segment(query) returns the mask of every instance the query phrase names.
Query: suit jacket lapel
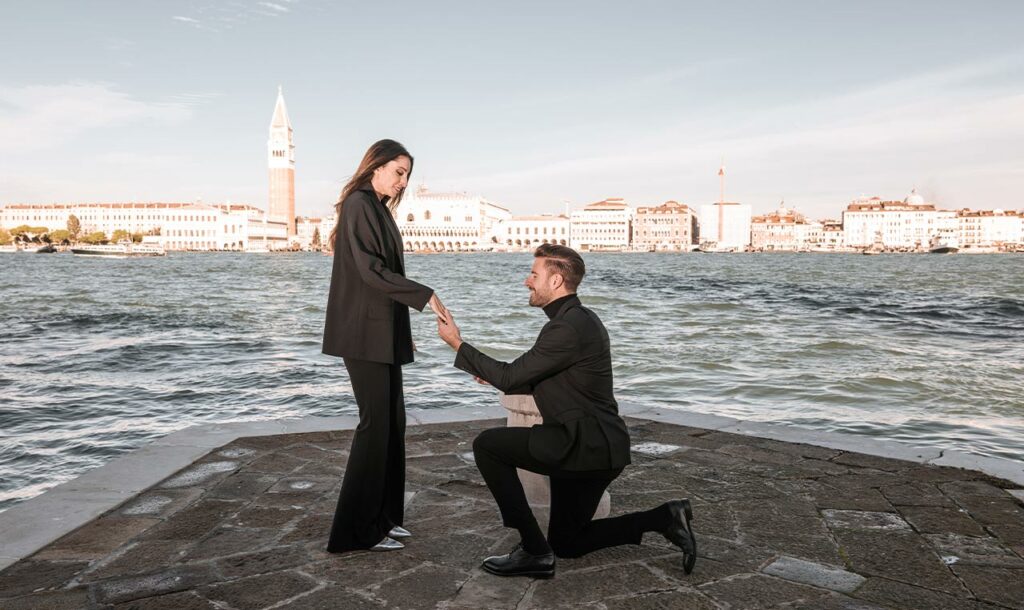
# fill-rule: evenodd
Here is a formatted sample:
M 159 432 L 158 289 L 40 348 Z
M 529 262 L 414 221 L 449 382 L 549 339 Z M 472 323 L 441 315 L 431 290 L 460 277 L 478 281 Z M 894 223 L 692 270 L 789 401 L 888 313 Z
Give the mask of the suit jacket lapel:
M 393 240 L 396 246 L 400 268 L 399 271 L 404 274 L 404 245 L 402 237 L 394 218 L 390 211 L 386 206 L 382 206 L 381 212 L 385 218 L 385 223 L 388 227 Z
M 393 218 L 388 208 L 378 200 L 374 208 L 381 222 L 386 228 L 387 232 L 391 238 L 393 251 L 397 252 L 398 272 L 404 274 L 404 268 L 403 243 L 401 235 Z M 372 194 L 373 198 L 376 199 L 376 195 Z

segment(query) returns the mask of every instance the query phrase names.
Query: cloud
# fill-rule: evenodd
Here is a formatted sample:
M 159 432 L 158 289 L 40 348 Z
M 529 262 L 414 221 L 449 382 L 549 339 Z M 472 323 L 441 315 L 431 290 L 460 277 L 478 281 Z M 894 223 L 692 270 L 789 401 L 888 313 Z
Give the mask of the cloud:
M 204 30 L 212 32 L 220 32 L 259 18 L 276 18 L 292 11 L 290 7 L 297 4 L 297 0 L 276 0 L 278 1 L 241 2 L 233 1 L 225 3 L 217 2 L 198 3 L 193 5 L 193 13 L 199 17 L 190 17 L 177 15 L 172 17 L 173 20 Z
M 567 127 L 557 138 L 559 142 L 587 141 L 586 147 L 561 148 L 557 159 L 541 151 L 517 167 L 444 179 L 472 189 L 485 189 L 506 198 L 518 192 L 557 201 L 557 193 L 589 191 L 584 197 L 610 190 L 621 194 L 622 184 L 644 199 L 671 183 L 674 191 L 687 182 L 706 184 L 706 191 L 682 193 L 683 199 L 698 200 L 718 195 L 714 173 L 721 153 L 735 170 L 732 177 L 758 184 L 758 192 L 823 193 L 846 200 L 863 190 L 874 190 L 897 182 L 909 188 L 915 181 L 934 175 L 968 174 L 990 166 L 1024 162 L 1018 142 L 1024 138 L 1024 86 L 1013 75 L 1024 67 L 1022 56 L 1006 56 L 872 85 L 834 95 L 740 112 L 726 110 L 687 117 L 681 112 L 653 127 L 638 128 L 627 140 L 620 137 L 622 117 L 609 117 L 608 123 Z M 604 141 L 587 140 L 586 134 L 611 133 Z M 1020 182 L 1019 171 L 1005 176 Z
M 282 13 L 286 13 L 291 10 L 287 7 L 283 6 L 279 4 L 268 2 L 260 2 L 259 5 Z
M 0 87 L 0 133 L 5 134 L 0 140 L 0 152 L 42 150 L 62 146 L 83 134 L 96 129 L 145 121 L 180 122 L 190 119 L 195 104 L 183 101 L 146 102 L 136 99 L 105 84 L 81 82 L 73 82 L 59 85 L 34 85 L 19 87 Z

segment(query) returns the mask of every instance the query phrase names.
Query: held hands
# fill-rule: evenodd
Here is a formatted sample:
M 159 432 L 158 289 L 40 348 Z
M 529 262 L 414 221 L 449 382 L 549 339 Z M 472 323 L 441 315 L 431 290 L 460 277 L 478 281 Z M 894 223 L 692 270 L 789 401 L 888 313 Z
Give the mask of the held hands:
M 460 348 L 462 342 L 460 330 L 456 324 L 450 311 L 445 309 L 443 312 L 443 318 L 440 314 L 437 321 L 438 333 L 441 339 L 456 351 Z
M 435 292 L 431 297 L 427 304 L 433 313 L 434 312 L 438 319 L 439 324 L 445 321 L 445 314 L 449 313 Z

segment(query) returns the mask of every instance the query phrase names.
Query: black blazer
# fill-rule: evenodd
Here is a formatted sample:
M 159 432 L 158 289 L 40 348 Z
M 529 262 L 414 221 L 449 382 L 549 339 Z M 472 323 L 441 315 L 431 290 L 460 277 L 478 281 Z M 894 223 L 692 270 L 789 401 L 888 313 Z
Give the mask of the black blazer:
M 387 199 L 380 201 L 370 186 L 350 193 L 344 200 L 334 245 L 333 269 L 328 299 L 322 352 L 329 355 L 385 363 L 406 364 L 414 360 L 408 307 L 422 311 L 434 292 L 428 287 L 405 278 L 402 237 L 386 205 Z
M 581 471 L 622 468 L 630 462 L 630 441 L 627 427 L 619 415 L 614 395 L 609 335 L 597 315 L 582 305 L 576 296 L 567 300 L 541 331 L 533 347 L 511 363 L 500 362 L 483 354 L 465 341 L 458 351 L 455 366 L 487 381 L 504 393 L 533 395 L 544 422 L 532 428 L 529 440 L 529 451 L 535 458 L 566 470 Z

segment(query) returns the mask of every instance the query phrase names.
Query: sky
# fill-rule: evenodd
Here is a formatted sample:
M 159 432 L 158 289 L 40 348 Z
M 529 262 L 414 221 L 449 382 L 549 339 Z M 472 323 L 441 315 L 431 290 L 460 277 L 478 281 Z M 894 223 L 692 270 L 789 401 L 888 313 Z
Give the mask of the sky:
M 674 200 L 694 206 L 719 200 L 718 166 L 726 167 L 726 199 L 751 204 L 757 214 L 784 204 L 813 218 L 837 218 L 849 200 L 863 195 L 902 200 L 913 187 L 941 208 L 1024 209 L 1024 3 L 976 1 L 598 2 L 385 2 L 157 0 L 66 2 L 37 1 L 5 12 L 0 32 L 0 202 L 191 201 L 268 204 L 267 137 L 278 86 L 282 86 L 295 135 L 297 214 L 325 215 L 369 144 L 386 136 L 403 142 L 416 158 L 412 183 L 484 196 L 518 215 L 561 211 L 618 196 L 635 206 Z

